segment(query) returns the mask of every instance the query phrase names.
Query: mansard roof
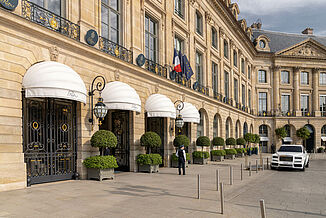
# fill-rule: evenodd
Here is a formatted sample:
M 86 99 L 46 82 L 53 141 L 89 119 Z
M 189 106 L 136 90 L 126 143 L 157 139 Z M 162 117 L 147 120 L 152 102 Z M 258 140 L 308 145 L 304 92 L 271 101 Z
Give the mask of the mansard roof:
M 326 37 L 311 35 L 299 34 L 295 34 L 279 32 L 264 30 L 253 29 L 253 43 L 260 35 L 264 35 L 270 39 L 269 45 L 270 49 L 271 52 L 275 53 L 281 51 L 285 49 L 293 46 L 308 39 L 311 39 L 316 41 L 325 46 L 326 46 Z

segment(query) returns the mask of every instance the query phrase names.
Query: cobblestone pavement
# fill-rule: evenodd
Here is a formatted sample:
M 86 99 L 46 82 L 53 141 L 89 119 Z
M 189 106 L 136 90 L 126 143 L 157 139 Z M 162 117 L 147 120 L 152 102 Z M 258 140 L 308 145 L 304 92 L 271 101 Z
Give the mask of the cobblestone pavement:
M 240 181 L 240 163 L 244 163 L 244 157 L 236 160 L 228 160 L 221 163 L 211 163 L 205 166 L 197 165 L 190 165 L 185 176 L 179 176 L 176 169 L 170 168 L 164 168 L 157 174 L 131 173 L 119 173 L 113 181 L 106 180 L 102 182 L 82 180 L 78 181 L 69 181 L 37 185 L 25 189 L 0 193 L 0 217 L 256 217 L 260 217 L 259 199 L 265 199 L 268 217 L 326 217 L 326 174 L 324 170 L 326 166 L 326 160 L 311 160 L 311 167 L 304 172 L 296 171 L 272 171 L 268 170 L 255 172 L 249 178 L 248 171 L 244 171 L 244 180 Z M 220 207 L 219 194 L 216 190 L 215 175 L 216 169 L 220 169 L 221 180 L 225 185 L 225 215 L 220 215 Z M 197 200 L 197 174 L 201 174 L 201 199 Z M 229 186 L 229 165 L 233 165 L 234 173 L 234 184 Z M 253 156 L 250 161 L 254 162 L 257 156 Z

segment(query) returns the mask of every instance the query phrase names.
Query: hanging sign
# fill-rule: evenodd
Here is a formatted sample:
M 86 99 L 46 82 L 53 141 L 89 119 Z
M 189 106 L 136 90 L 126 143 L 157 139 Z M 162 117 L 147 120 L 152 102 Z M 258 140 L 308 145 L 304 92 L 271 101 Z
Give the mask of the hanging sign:
M 9 10 L 13 10 L 17 7 L 18 3 L 18 0 L 0 0 L 0 4 L 5 8 Z
M 87 43 L 88 44 L 92 46 L 96 45 L 96 44 L 98 41 L 98 35 L 96 31 L 92 29 L 90 30 L 88 30 L 85 36 L 85 40 Z

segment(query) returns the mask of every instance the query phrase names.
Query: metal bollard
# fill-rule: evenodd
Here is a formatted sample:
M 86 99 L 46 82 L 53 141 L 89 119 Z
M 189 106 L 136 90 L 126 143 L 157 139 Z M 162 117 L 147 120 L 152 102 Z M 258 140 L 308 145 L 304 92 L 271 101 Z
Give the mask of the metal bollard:
M 241 182 L 243 179 L 243 164 L 241 164 L 240 176 Z
M 262 171 L 264 171 L 264 159 L 262 159 Z
M 198 193 L 196 194 L 198 194 L 197 198 L 200 199 L 200 176 L 198 173 L 197 179 L 198 177 L 197 182 L 197 186 L 198 184 L 197 189 Z
M 216 188 L 218 192 L 219 190 L 219 180 L 220 182 L 219 173 L 219 169 L 217 169 L 216 172 Z
M 267 156 L 267 165 L 266 163 L 267 167 L 266 167 L 268 171 L 269 167 L 269 158 Z
M 221 214 L 224 214 L 224 197 L 223 188 L 223 184 L 221 181 L 220 186 L 220 194 L 221 208 Z
M 249 176 L 251 176 L 251 160 L 249 163 Z
M 256 160 L 256 173 L 258 173 L 258 160 Z
M 263 199 L 261 199 L 260 202 L 261 216 L 262 218 L 266 218 L 266 214 L 265 203 Z
M 230 167 L 230 173 L 229 171 L 230 175 L 230 185 L 233 185 L 233 169 L 231 165 Z

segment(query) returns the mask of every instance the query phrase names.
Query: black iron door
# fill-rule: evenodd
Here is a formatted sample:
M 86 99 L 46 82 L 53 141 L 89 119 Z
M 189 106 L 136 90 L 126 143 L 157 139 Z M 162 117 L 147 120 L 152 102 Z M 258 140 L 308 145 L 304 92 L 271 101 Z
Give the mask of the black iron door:
M 155 148 L 150 151 L 153 153 L 157 153 L 161 155 L 164 163 L 164 118 L 158 117 L 149 117 L 151 118 L 147 118 L 147 127 L 146 131 L 151 131 L 157 133 L 160 137 L 162 142 L 161 147 Z
M 23 115 L 24 123 L 24 157 L 27 168 L 27 175 L 29 184 L 35 184 L 54 181 L 64 180 L 72 178 L 76 170 L 76 103 L 71 101 L 51 99 L 49 98 L 32 98 L 28 99 L 24 99 L 24 117 Z
M 112 132 L 116 135 L 117 139 L 117 147 L 114 149 L 112 149 L 112 154 L 116 157 L 119 168 L 116 169 L 118 170 L 125 171 L 129 171 L 129 154 L 130 150 L 129 137 L 129 111 L 118 111 L 116 112 L 112 112 Z

